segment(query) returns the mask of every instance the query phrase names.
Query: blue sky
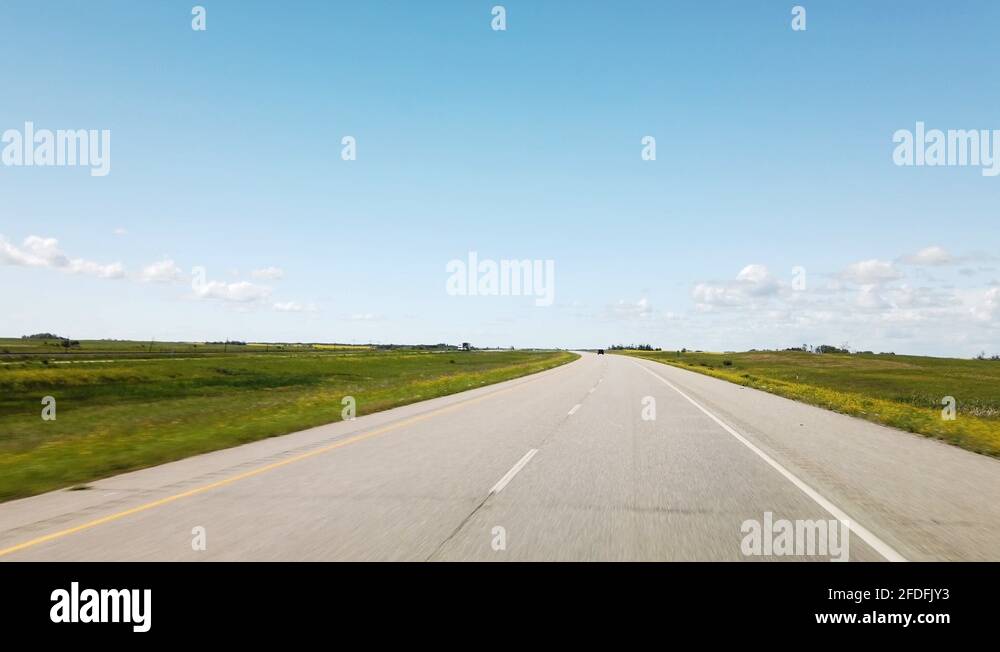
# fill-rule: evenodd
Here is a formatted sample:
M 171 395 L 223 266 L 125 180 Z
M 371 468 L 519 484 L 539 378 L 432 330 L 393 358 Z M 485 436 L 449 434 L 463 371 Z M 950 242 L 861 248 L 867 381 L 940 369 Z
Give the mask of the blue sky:
M 922 121 L 939 129 L 1000 129 L 996 2 L 806 2 L 807 30 L 790 29 L 792 2 L 506 2 L 507 31 L 490 29 L 492 2 L 206 2 L 207 30 L 192 31 L 191 2 L 6 2 L 0 8 L 5 37 L 0 60 L 0 129 L 111 129 L 111 173 L 97 178 L 81 167 L 0 167 L 0 279 L 5 297 L 0 335 L 50 331 L 74 337 L 389 342 L 471 342 L 485 346 L 599 346 L 617 342 L 721 350 L 848 342 L 854 348 L 945 355 L 1000 353 L 1000 180 L 968 167 L 898 167 L 892 164 L 893 133 Z M 481 258 L 555 260 L 555 304 L 538 308 L 530 297 L 454 296 L 445 293 L 446 264 L 473 251 Z M 204 267 L 213 291 L 194 292 L 189 277 L 194 267 Z M 341 137 L 357 138 L 357 161 L 341 160 Z M 641 160 L 642 137 L 656 137 L 656 161 Z M 792 288 L 795 266 L 805 268 L 805 289 Z

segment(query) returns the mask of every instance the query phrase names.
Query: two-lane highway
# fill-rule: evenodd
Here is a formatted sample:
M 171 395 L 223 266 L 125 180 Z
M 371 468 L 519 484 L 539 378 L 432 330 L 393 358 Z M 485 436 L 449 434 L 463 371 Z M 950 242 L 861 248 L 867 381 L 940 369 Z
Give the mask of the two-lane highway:
M 94 482 L 88 491 L 60 491 L 0 505 L 0 560 L 827 560 L 831 555 L 747 555 L 744 523 L 849 521 L 850 560 L 1000 559 L 1000 462 L 936 442 L 657 363 L 612 355 L 583 354 L 581 360 L 537 375 Z

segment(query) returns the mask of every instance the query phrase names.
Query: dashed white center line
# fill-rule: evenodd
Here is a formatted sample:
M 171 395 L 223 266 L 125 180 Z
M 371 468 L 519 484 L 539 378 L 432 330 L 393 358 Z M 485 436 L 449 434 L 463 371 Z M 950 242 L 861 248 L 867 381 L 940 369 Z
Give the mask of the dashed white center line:
M 568 413 L 568 415 L 572 415 L 576 413 L 579 409 L 581 406 L 581 404 L 576 404 Z
M 513 478 L 532 458 L 538 452 L 537 449 L 531 449 L 490 489 L 490 495 L 498 494 Z

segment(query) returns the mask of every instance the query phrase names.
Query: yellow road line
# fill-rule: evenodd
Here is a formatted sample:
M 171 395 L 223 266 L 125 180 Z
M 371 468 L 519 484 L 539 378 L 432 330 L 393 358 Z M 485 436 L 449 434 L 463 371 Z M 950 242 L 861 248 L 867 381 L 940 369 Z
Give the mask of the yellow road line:
M 199 494 L 306 459 L 433 417 L 449 412 L 516 389 L 526 384 L 540 380 L 543 376 L 538 376 L 506 388 L 501 389 L 395 422 L 385 426 L 340 440 L 329 445 L 208 484 L 106 516 L 69 528 L 35 538 L 0 550 L 0 557 L 43 543 L 51 541 L 110 522 Z

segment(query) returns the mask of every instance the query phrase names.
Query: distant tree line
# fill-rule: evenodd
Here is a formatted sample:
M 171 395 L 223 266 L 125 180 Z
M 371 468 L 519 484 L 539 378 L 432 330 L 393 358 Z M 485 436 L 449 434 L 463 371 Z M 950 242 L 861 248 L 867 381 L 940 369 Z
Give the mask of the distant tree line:
M 654 351 L 658 351 L 662 349 L 658 348 L 655 348 L 648 344 L 632 344 L 628 345 L 611 345 L 608 350 L 633 350 Z
M 48 345 L 48 340 L 57 340 L 58 344 L 57 345 L 66 348 L 80 347 L 80 342 L 76 340 L 73 340 L 50 333 L 38 333 L 36 334 L 20 336 L 22 340 L 45 340 L 44 344 Z
M 461 346 L 443 343 L 435 344 L 368 344 L 373 348 L 381 350 L 387 350 L 391 351 L 400 350 L 456 350 L 464 348 L 468 350 L 475 348 L 465 343 Z
M 816 346 L 805 344 L 801 346 L 785 348 L 784 351 L 798 351 L 821 354 L 870 355 L 876 355 L 872 350 L 859 350 L 851 351 L 848 344 L 845 343 L 839 347 L 825 344 Z M 882 352 L 878 355 L 895 355 L 895 352 Z

